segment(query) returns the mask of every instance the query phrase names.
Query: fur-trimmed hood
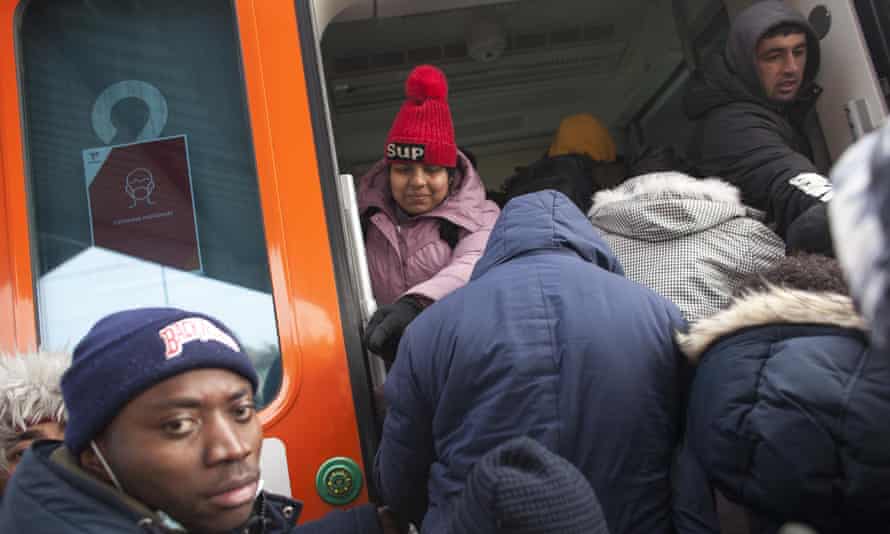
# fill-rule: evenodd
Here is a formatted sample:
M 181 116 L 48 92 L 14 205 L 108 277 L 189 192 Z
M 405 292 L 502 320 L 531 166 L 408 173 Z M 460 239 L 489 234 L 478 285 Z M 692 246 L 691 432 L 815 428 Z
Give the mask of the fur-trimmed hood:
M 628 180 L 617 188 L 598 192 L 593 196 L 593 205 L 588 215 L 592 223 L 604 232 L 651 242 L 665 241 L 691 234 L 699 233 L 739 217 L 752 217 L 762 221 L 762 214 L 745 206 L 741 201 L 739 190 L 732 185 L 716 178 L 699 179 L 677 172 L 659 172 L 639 176 Z
M 740 194 L 737 187 L 716 178 L 698 179 L 679 172 L 655 172 L 631 178 L 618 187 L 596 193 L 593 198 L 594 203 L 593 209 L 600 208 L 606 204 L 652 196 L 711 200 L 719 202 L 741 205 Z
M 833 326 L 866 331 L 867 327 L 864 320 L 857 313 L 851 298 L 837 293 L 803 291 L 774 286 L 770 286 L 768 290 L 749 293 L 735 300 L 730 307 L 694 324 L 688 334 L 677 333 L 677 339 L 681 349 L 692 362 L 697 362 L 708 348 L 720 339 L 744 328 L 780 324 L 805 324 Z

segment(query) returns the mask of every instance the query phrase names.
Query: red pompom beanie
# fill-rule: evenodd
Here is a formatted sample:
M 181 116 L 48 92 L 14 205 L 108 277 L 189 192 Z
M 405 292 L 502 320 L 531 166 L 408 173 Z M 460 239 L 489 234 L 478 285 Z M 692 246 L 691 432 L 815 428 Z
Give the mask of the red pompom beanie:
M 440 69 L 430 65 L 422 65 L 415 68 L 409 75 L 405 85 L 406 99 L 396 117 L 387 138 L 384 153 L 387 162 L 402 161 L 414 162 L 445 167 L 457 167 L 457 150 L 452 119 L 447 100 L 448 90 L 446 77 Z

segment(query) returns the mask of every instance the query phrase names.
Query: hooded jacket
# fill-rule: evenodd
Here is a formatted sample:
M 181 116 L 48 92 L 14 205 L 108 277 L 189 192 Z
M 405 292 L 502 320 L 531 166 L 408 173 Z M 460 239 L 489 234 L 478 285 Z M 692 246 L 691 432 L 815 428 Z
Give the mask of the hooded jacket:
M 741 204 L 738 189 L 717 179 L 698 180 L 681 173 L 667 172 L 649 174 L 630 179 L 618 188 L 597 193 L 589 217 L 621 262 L 627 277 L 651 288 L 678 305 L 688 322 L 712 315 L 726 306 L 739 282 L 747 275 L 770 267 L 785 256 L 783 241 L 759 220 L 761 214 Z
M 733 21 L 724 54 L 715 56 L 691 80 L 684 99 L 686 115 L 697 122 L 686 153 L 700 176 L 718 176 L 738 187 L 746 204 L 766 212 L 769 222 L 775 222 L 778 234 L 784 238 L 792 222 L 804 211 L 831 198 L 831 186 L 813 164 L 810 144 L 802 132 L 802 124 L 821 90 L 814 82 L 820 63 L 819 40 L 806 19 L 791 7 L 782 2 L 771 0 L 756 3 L 744 11 Z M 789 105 L 768 100 L 760 81 L 756 66 L 756 46 L 761 37 L 771 29 L 786 23 L 798 26 L 807 34 L 807 62 L 801 87 L 795 101 Z
M 861 140 L 845 153 L 832 172 L 832 180 L 836 185 L 837 198 L 830 206 L 832 228 L 839 259 L 848 277 L 851 291 L 864 316 L 872 326 L 872 340 L 879 349 L 890 355 L 890 127 L 885 127 Z
M 162 516 L 83 470 L 60 442 L 44 441 L 35 444 L 25 455 L 7 488 L 0 513 L 0 532 L 28 534 L 185 534 L 182 530 L 167 524 Z M 257 502 L 254 515 L 244 529 L 239 529 L 238 534 L 296 534 L 351 533 L 374 534 L 382 532 L 373 506 L 368 505 L 344 512 L 335 512 L 320 520 L 295 526 L 303 504 L 285 497 L 263 492 Z
M 390 191 L 388 164 L 383 159 L 361 178 L 358 197 L 360 213 L 369 220 L 365 238 L 366 253 L 374 295 L 378 305 L 390 304 L 407 294 L 420 296 L 435 301 L 466 283 L 476 262 L 481 255 L 492 227 L 499 214 L 499 209 L 493 202 L 486 200 L 484 185 L 476 171 L 463 154 L 458 151 L 458 172 L 451 190 L 442 203 L 431 211 L 400 222 L 395 201 Z M 458 240 L 454 248 L 439 236 L 440 220 L 446 220 L 458 228 Z
M 470 470 L 489 451 L 512 437 L 527 435 L 571 462 L 583 473 L 599 497 L 611 534 L 658 534 L 671 532 L 669 470 L 681 423 L 685 368 L 672 340 L 673 331 L 684 326 L 679 309 L 651 290 L 625 279 L 617 259 L 568 197 L 552 190 L 520 196 L 507 204 L 491 235 L 486 251 L 476 266 L 470 283 L 426 309 L 407 329 L 384 389 L 389 408 L 376 461 L 376 481 L 383 500 L 401 515 L 422 525 L 422 532 L 443 532 L 454 499 L 461 494 Z
M 679 534 L 719 532 L 712 513 L 696 495 L 702 493 L 701 484 L 712 485 L 733 501 L 745 507 L 765 525 L 760 533 L 773 533 L 787 520 L 811 525 L 821 534 L 885 531 L 890 521 L 890 400 L 890 358 L 871 349 L 866 340 L 863 321 L 856 313 L 850 298 L 838 294 L 771 287 L 739 298 L 729 308 L 692 326 L 688 335 L 679 337 L 682 349 L 698 366 L 689 399 L 686 442 L 677 471 L 681 480 L 676 518 Z

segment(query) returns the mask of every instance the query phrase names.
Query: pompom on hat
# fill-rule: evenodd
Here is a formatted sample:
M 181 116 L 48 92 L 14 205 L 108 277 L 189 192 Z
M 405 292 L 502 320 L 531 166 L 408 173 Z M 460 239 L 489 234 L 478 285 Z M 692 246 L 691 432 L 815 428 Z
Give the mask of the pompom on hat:
M 406 99 L 396 117 L 386 140 L 384 151 L 387 162 L 404 161 L 452 168 L 457 166 L 457 150 L 451 113 L 447 100 L 448 88 L 446 77 L 440 69 L 430 65 L 421 65 L 412 70 L 405 83 Z
M 199 369 L 225 369 L 244 377 L 256 391 L 258 379 L 252 363 L 232 332 L 220 322 L 206 315 L 172 308 L 141 308 L 114 313 L 98 321 L 74 349 L 72 364 L 62 378 L 61 389 L 68 412 L 68 424 L 65 431 L 65 445 L 75 455 L 79 455 L 88 445 L 114 418 L 131 399 L 160 382 L 186 372 Z

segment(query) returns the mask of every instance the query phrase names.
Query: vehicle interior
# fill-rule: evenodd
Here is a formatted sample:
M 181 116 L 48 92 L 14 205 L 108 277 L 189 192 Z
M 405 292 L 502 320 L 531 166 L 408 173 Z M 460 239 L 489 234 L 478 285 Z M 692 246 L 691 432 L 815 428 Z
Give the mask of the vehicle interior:
M 339 170 L 358 176 L 380 157 L 384 138 L 404 97 L 403 83 L 410 69 L 419 64 L 430 63 L 444 69 L 450 84 L 449 102 L 454 120 L 458 145 L 473 152 L 488 190 L 497 190 L 516 167 L 537 160 L 546 149 L 562 117 L 586 111 L 606 123 L 625 158 L 642 145 L 676 146 L 681 152 L 691 125 L 682 113 L 682 91 L 693 63 L 722 41 L 729 22 L 721 0 L 630 0 L 620 3 L 609 0 L 427 1 L 405 0 L 366 0 L 349 4 L 325 27 L 320 41 Z

